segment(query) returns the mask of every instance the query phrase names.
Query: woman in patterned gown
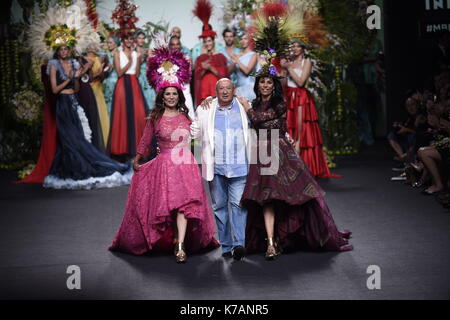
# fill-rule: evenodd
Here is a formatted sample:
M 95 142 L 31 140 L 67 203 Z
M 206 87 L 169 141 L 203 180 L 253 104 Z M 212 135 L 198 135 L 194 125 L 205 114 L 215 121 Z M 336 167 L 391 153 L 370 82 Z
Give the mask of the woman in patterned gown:
M 322 249 L 334 251 L 344 251 L 353 249 L 348 240 L 351 232 L 339 232 L 336 226 L 323 197 L 324 193 L 315 180 L 311 172 L 296 152 L 286 134 L 286 113 L 287 109 L 280 80 L 276 76 L 268 74 L 262 74 L 256 77 L 254 89 L 257 97 L 253 102 L 253 106 L 244 98 L 239 98 L 247 113 L 250 120 L 257 131 L 258 139 L 258 159 L 251 159 L 246 185 L 242 198 L 242 204 L 248 211 L 246 234 L 246 248 L 248 252 L 258 252 L 266 250 L 266 259 L 271 260 L 280 254 L 282 250 L 295 250 L 306 247 L 312 249 Z M 259 155 L 260 148 L 264 148 L 262 154 L 270 155 L 269 163 Z M 268 129 L 276 129 L 276 136 L 271 136 L 274 132 Z M 263 241 L 267 237 L 267 246 Z

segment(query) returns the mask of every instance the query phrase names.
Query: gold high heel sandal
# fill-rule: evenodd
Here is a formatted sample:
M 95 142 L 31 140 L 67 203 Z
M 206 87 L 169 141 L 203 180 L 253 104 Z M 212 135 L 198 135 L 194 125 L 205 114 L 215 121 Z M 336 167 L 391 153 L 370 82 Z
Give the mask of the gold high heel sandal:
M 185 263 L 187 260 L 187 256 L 185 252 L 184 245 L 184 243 L 177 242 L 176 244 L 175 251 L 176 262 L 179 263 Z
M 278 248 L 278 244 L 274 241 L 274 238 L 268 238 L 267 241 L 267 250 L 265 255 L 265 259 L 268 260 L 274 260 L 277 256 L 281 254 L 281 250 Z

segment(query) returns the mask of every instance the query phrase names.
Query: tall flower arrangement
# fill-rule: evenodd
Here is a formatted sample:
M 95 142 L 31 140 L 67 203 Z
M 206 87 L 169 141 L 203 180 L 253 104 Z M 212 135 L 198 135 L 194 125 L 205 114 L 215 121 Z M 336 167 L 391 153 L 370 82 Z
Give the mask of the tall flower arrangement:
M 116 0 L 118 4 L 112 14 L 111 19 L 113 22 L 119 25 L 119 32 L 121 36 L 125 36 L 134 33 L 137 29 L 136 24 L 140 19 L 135 15 L 136 9 L 137 11 L 138 6 L 131 2 L 127 0 Z
M 84 0 L 86 7 L 86 13 L 88 18 L 91 23 L 93 29 L 96 30 L 100 23 L 99 16 L 96 10 L 97 2 L 96 0 Z

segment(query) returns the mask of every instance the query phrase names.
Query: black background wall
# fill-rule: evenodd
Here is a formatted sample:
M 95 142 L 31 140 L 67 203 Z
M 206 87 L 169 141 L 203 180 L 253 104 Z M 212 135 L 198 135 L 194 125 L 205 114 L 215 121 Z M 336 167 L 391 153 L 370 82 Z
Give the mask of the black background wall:
M 432 49 L 436 42 L 433 38 L 435 32 L 424 32 L 423 25 L 430 24 L 435 26 L 433 30 L 445 23 L 450 27 L 450 1 L 446 0 L 385 0 L 384 5 L 385 48 L 387 75 L 387 108 L 388 126 L 392 121 L 402 119 L 404 115 L 404 96 L 408 89 L 415 88 L 422 88 L 431 84 Z

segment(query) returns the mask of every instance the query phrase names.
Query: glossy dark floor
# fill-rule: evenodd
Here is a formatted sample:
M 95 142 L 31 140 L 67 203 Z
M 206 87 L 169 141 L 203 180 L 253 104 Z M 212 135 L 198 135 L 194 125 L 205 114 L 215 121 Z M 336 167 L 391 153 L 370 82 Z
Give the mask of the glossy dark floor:
M 321 180 L 320 183 L 327 192 L 326 198 L 338 226 L 353 231 L 353 251 L 341 253 L 299 252 L 281 256 L 275 261 L 265 261 L 263 255 L 248 256 L 242 261 L 223 258 L 219 249 L 202 255 L 189 256 L 187 264 L 177 265 L 173 256 L 135 256 L 108 252 L 108 248 L 122 218 L 128 187 L 90 191 L 67 191 L 45 190 L 39 185 L 13 185 L 8 182 L 15 177 L 11 172 L 0 172 L 0 299 L 7 299 L 415 299 L 450 299 L 450 213 L 444 209 L 431 197 L 421 195 L 419 190 L 390 181 L 392 164 L 390 154 L 382 141 L 374 147 L 367 148 L 358 155 L 338 159 L 339 168 L 333 171 L 345 176 L 341 179 Z M 66 284 L 68 275 L 66 271 L 71 264 L 81 268 L 81 290 L 68 290 Z M 381 273 L 381 290 L 367 289 L 367 268 L 372 265 L 380 266 Z

